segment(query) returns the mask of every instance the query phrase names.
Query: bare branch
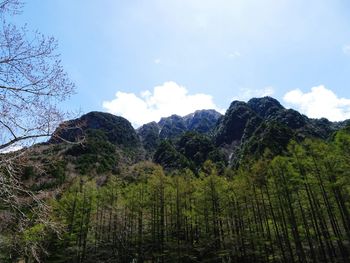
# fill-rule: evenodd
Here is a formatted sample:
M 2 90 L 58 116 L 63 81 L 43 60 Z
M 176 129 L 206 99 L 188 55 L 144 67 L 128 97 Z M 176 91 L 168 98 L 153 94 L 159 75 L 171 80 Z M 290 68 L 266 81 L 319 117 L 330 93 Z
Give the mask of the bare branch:
M 6 124 L 2 121 L 0 119 L 0 123 L 8 129 L 11 134 L 12 134 L 15 139 L 17 138 L 12 129 Z
M 9 147 L 20 145 L 25 145 L 29 146 L 37 140 L 51 136 L 56 127 L 66 118 L 66 114 L 60 110 L 57 104 L 66 99 L 74 93 L 74 85 L 63 68 L 57 48 L 57 41 L 52 37 L 48 37 L 36 32 L 30 32 L 26 26 L 19 27 L 7 21 L 7 17 L 21 13 L 23 4 L 21 0 L 0 0 L 0 152 Z M 28 147 L 12 153 L 0 154 L 0 206 L 8 208 L 14 221 L 12 242 L 17 246 L 21 254 L 30 255 L 38 261 L 40 260 L 40 254 L 45 252 L 43 244 L 39 242 L 28 244 L 21 246 L 21 238 L 17 235 L 24 232 L 31 224 L 41 223 L 54 231 L 58 231 L 58 227 L 49 220 L 48 213 L 50 209 L 40 197 L 40 192 L 34 193 L 25 186 L 21 179 L 25 165 L 27 165 L 27 158 L 32 148 Z M 33 215 L 42 215 L 35 218 L 36 222 L 33 222 Z M 31 216 L 26 215 L 29 208 Z
M 35 134 L 37 135 L 32 135 L 17 137 L 14 139 L 4 144 L 0 145 L 0 150 L 8 147 L 20 141 L 31 139 L 43 137 L 47 137 L 51 135 L 49 134 Z
M 15 0 L 4 0 L 0 2 L 0 14 L 3 15 L 6 13 L 8 13 L 11 15 L 13 15 L 21 13 L 21 10 L 23 6 L 23 4 L 21 1 Z

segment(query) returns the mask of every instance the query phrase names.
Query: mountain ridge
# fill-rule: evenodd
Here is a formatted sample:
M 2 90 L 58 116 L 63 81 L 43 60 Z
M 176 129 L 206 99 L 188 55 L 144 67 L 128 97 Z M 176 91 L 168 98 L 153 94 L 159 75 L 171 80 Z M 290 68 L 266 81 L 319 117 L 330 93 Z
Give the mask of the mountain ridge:
M 212 132 L 218 120 L 222 115 L 215 110 L 211 109 L 207 110 L 198 110 L 192 113 L 186 115 L 182 117 L 178 115 L 174 114 L 168 117 L 161 118 L 159 122 L 153 122 L 145 124 L 140 127 L 136 130 L 141 140 L 144 144 L 147 151 L 154 152 L 159 145 L 161 140 L 168 139 L 174 139 L 185 133 L 189 131 L 193 131 L 204 134 Z
M 98 112 L 90 112 L 77 119 L 65 122 L 57 128 L 49 143 L 59 143 L 61 138 L 67 141 L 75 141 L 84 134 L 85 130 L 102 130 L 109 142 L 118 147 L 129 148 L 139 153 L 141 159 L 157 161 L 154 157 L 155 152 L 159 157 L 167 155 L 158 151 L 162 141 L 169 140 L 175 145 L 173 150 L 169 145 L 160 149 L 172 151 L 172 156 L 180 156 L 184 150 L 176 144 L 185 136 L 200 141 L 209 141 L 224 153 L 226 160 L 233 165 L 238 165 L 245 159 L 258 158 L 268 149 L 275 155 L 280 154 L 285 150 L 290 140 L 301 141 L 306 138 L 317 138 L 325 140 L 330 137 L 332 133 L 346 126 L 350 121 L 332 122 L 324 118 L 320 119 L 311 119 L 295 110 L 286 108 L 277 100 L 271 97 L 263 97 L 261 98 L 252 98 L 248 102 L 238 101 L 232 102 L 224 115 L 214 110 L 198 110 L 182 117 L 176 114 L 161 118 L 159 122 L 151 122 L 134 129 L 129 121 L 125 118 L 108 113 Z M 202 138 L 195 135 L 188 135 L 189 131 L 195 134 L 202 134 Z M 208 156 L 208 153 L 200 152 L 199 156 Z M 179 150 L 179 155 L 173 152 Z M 203 150 L 206 147 L 198 147 Z

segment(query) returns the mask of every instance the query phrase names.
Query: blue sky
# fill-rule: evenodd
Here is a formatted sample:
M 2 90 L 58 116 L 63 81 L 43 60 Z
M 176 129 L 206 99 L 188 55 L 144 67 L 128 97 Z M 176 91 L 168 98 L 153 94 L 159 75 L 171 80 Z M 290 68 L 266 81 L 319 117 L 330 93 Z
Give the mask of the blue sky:
M 333 120 L 350 119 L 350 2 L 346 0 L 230 0 L 88 0 L 31 0 L 26 3 L 22 14 L 16 17 L 16 24 L 27 23 L 29 28 L 57 38 L 64 66 L 77 88 L 77 94 L 61 106 L 73 110 L 81 109 L 82 113 L 94 110 L 108 111 L 128 118 L 135 126 L 174 113 L 182 115 L 199 108 L 214 108 L 224 111 L 233 99 L 245 100 L 255 96 L 270 95 L 280 100 L 285 106 L 295 108 L 312 117 L 327 117 Z

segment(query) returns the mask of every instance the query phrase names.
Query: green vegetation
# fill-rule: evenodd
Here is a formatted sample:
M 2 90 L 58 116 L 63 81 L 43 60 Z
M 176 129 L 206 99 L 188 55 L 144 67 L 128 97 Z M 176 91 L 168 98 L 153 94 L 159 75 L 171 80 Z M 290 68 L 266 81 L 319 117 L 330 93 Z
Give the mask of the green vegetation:
M 177 151 L 171 141 L 162 141 L 160 145 L 155 153 L 153 158 L 156 163 L 160 164 L 166 169 L 179 169 L 191 166 L 191 165 L 185 156 Z
M 107 137 L 103 131 L 91 129 L 86 131 L 86 142 L 82 144 L 75 145 L 67 150 L 67 155 L 76 156 L 75 162 L 77 166 L 78 171 L 82 174 L 86 174 L 92 171 L 96 171 L 98 173 L 102 173 L 108 171 L 115 171 L 118 161 L 116 149 L 115 145 L 109 142 Z
M 216 148 L 208 136 L 195 132 L 186 132 L 174 143 L 168 140 L 162 141 L 154 155 L 153 160 L 167 170 L 172 169 L 190 168 L 196 175 L 205 161 L 209 159 L 214 162 L 221 167 L 224 167 L 226 163 L 226 159 L 224 155 L 220 149 Z
M 80 128 L 57 131 L 67 139 L 84 135 L 84 140 L 71 144 L 55 141 L 33 147 L 13 167 L 2 172 L 9 178 L 16 169 L 19 187 L 0 194 L 11 193 L 9 201 L 0 203 L 0 262 L 72 262 L 80 263 L 87 262 L 247 262 L 275 263 L 279 262 L 306 263 L 327 262 L 331 263 L 350 262 L 350 126 L 340 130 L 346 123 L 331 123 L 326 120 L 311 120 L 295 111 L 285 109 L 276 101 L 270 98 L 254 99 L 247 103 L 233 102 L 226 115 L 220 118 L 214 131 L 200 133 L 201 120 L 212 116 L 212 112 L 201 112 L 182 118 L 174 116 L 141 127 L 137 134 L 126 120 L 107 114 L 93 112 L 71 122 L 68 126 L 82 122 Z M 161 137 L 162 132 L 169 132 L 169 137 Z M 212 126 L 216 117 L 210 120 Z
M 188 169 L 171 170 L 165 173 L 161 166 L 146 162 L 138 163 L 123 177 L 110 176 L 104 185 L 98 186 L 94 180 L 87 177 L 76 178 L 60 197 L 53 200 L 51 217 L 65 230 L 59 235 L 54 234 L 46 235 L 44 225 L 36 224 L 22 232 L 21 240 L 26 243 L 35 243 L 38 247 L 41 242 L 45 242 L 48 254 L 41 254 L 42 262 L 349 262 L 350 244 L 350 156 L 349 152 L 350 136 L 347 130 L 342 130 L 336 134 L 331 142 L 307 139 L 302 143 L 291 142 L 288 146 L 288 152 L 272 159 L 264 158 L 236 170 L 219 175 L 217 165 L 209 160 L 202 163 L 197 175 Z M 166 141 L 163 147 L 172 147 Z M 127 180 L 131 175 L 134 180 Z

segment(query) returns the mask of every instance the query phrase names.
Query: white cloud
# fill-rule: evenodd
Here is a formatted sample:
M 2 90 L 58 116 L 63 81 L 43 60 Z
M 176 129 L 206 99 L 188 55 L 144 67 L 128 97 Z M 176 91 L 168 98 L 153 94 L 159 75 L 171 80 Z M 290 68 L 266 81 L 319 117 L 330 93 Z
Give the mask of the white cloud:
M 242 54 L 238 51 L 236 51 L 232 53 L 227 54 L 229 55 L 227 56 L 231 59 L 237 58 L 242 56 Z
M 350 55 L 350 45 L 344 45 L 342 51 L 343 49 L 343 53 L 347 55 Z
M 215 104 L 211 95 L 201 93 L 193 94 L 189 94 L 186 88 L 177 84 L 177 83 L 170 81 L 158 86 L 154 87 L 153 91 L 148 90 L 141 92 L 139 96 L 133 93 L 129 93 L 118 91 L 115 98 L 110 101 L 103 101 L 103 107 L 110 113 L 123 116 L 127 119 L 136 127 L 152 121 L 159 121 L 161 117 L 166 117 L 175 114 L 182 116 L 193 112 L 200 109 L 215 109 L 222 112 Z
M 326 88 L 325 86 L 321 85 L 322 86 L 313 87 L 310 92 L 305 93 L 298 89 L 290 91 L 284 95 L 283 99 L 286 103 L 291 105 L 295 105 L 299 111 L 305 114 L 309 117 L 314 118 L 319 118 L 323 117 L 327 118 L 332 121 L 341 121 L 350 118 L 350 99 L 343 98 L 339 98 L 333 91 Z
M 274 90 L 273 87 L 264 87 L 266 88 L 258 89 L 240 89 L 239 93 L 240 94 L 232 98 L 232 100 L 248 101 L 250 99 L 256 97 L 260 97 L 271 96 L 274 94 Z
M 154 58 L 154 63 L 156 64 L 160 64 L 161 63 L 161 59 L 160 58 L 156 58 L 155 60 Z

